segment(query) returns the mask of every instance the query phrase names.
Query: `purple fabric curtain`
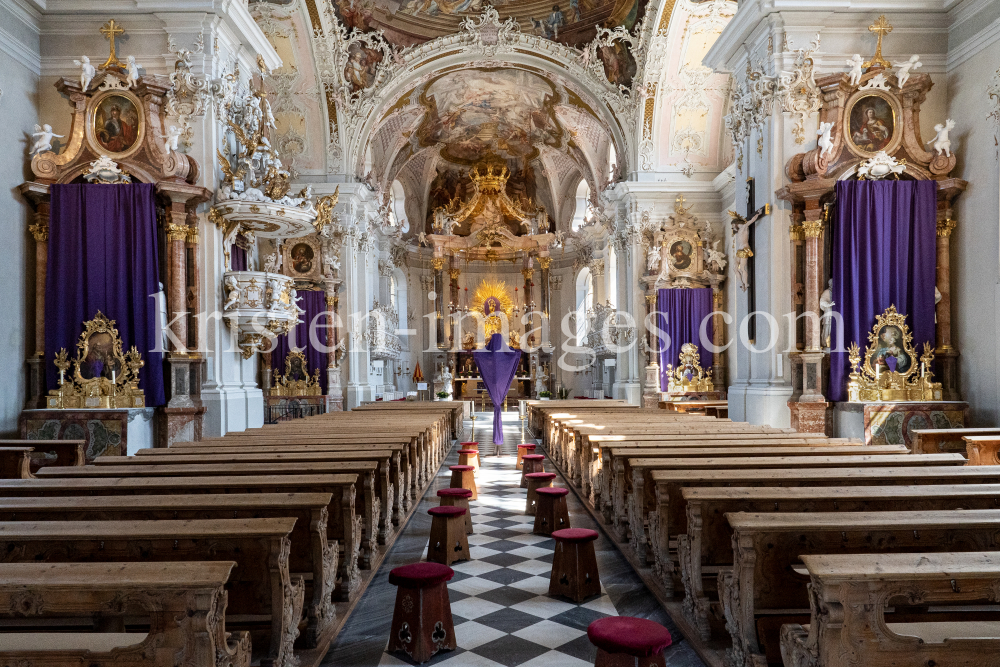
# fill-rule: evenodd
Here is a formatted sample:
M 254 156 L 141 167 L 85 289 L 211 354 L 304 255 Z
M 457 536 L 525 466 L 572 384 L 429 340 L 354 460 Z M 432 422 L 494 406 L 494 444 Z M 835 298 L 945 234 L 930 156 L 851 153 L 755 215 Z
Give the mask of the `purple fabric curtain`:
M 682 345 L 691 342 L 698 346 L 702 368 L 709 369 L 712 365 L 712 354 L 705 344 L 712 342 L 713 330 L 711 317 L 706 324 L 706 339 L 702 341 L 700 331 L 703 320 L 713 312 L 711 288 L 674 288 L 657 290 L 657 327 L 666 334 L 666 341 L 662 336 L 659 343 L 660 386 L 663 392 L 667 387 L 666 365 L 677 366 Z
M 473 355 L 488 393 L 494 405 L 493 441 L 495 445 L 503 445 L 502 408 L 503 402 L 514 378 L 521 355 L 521 351 L 509 348 L 504 341 L 501 334 L 493 334 L 485 349 L 473 351 Z
M 242 248 L 235 244 L 231 244 L 231 265 L 233 271 L 244 271 L 248 270 L 248 259 L 246 251 Z
M 868 334 L 878 315 L 891 305 L 895 305 L 898 312 L 906 314 L 915 347 L 921 350 L 925 341 L 935 342 L 934 299 L 936 264 L 936 231 L 937 185 L 935 181 L 841 181 L 836 184 L 837 212 L 833 241 L 833 260 L 832 271 L 834 308 L 843 318 L 844 340 L 838 340 L 837 327 L 833 325 L 831 339 L 830 398 L 835 401 L 847 400 L 846 383 L 850 370 L 846 348 L 856 341 L 863 352 L 868 343 Z
M 83 322 L 92 319 L 99 310 L 115 321 L 126 352 L 133 344 L 142 355 L 146 365 L 140 370 L 140 382 L 148 407 L 165 404 L 162 352 L 154 352 L 159 336 L 155 295 L 159 290 L 155 190 L 154 184 L 103 185 L 95 184 L 57 184 L 51 186 L 51 208 L 46 295 L 45 369 L 48 388 L 58 387 L 58 372 L 53 363 L 56 351 L 64 347 L 74 358 Z
M 285 371 L 285 360 L 292 348 L 301 350 L 306 358 L 310 375 L 318 368 L 320 372 L 320 382 L 324 396 L 327 390 L 327 374 L 328 356 L 326 351 L 317 348 L 309 333 L 312 326 L 316 340 L 321 345 L 328 345 L 327 310 L 324 291 L 313 290 L 297 292 L 302 299 L 299 305 L 307 311 L 300 315 L 301 321 L 290 334 L 278 336 L 272 351 L 272 369 L 277 369 L 282 376 Z

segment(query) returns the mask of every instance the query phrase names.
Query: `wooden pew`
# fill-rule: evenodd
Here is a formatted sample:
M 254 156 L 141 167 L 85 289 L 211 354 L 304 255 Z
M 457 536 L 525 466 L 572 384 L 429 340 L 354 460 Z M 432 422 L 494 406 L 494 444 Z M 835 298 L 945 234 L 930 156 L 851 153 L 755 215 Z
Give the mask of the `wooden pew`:
M 149 633 L 100 632 L 72 633 L 47 631 L 29 632 L 27 627 L 0 632 L 0 663 L 5 665 L 68 666 L 108 665 L 167 667 L 182 665 L 194 667 L 248 667 L 252 658 L 249 632 L 227 632 L 225 618 L 229 594 L 224 588 L 237 562 L 224 560 L 215 562 L 196 561 L 148 563 L 0 563 L 0 624 L 12 619 L 76 621 L 87 623 L 97 620 L 99 625 L 116 624 L 122 626 L 125 614 L 148 619 Z
M 614 505 L 614 527 L 620 540 L 627 537 L 641 562 L 652 562 L 654 556 L 647 547 L 646 516 L 657 507 L 652 473 L 662 470 L 680 471 L 697 469 L 727 471 L 738 469 L 802 469 L 833 468 L 866 469 L 937 466 L 964 466 L 965 459 L 957 454 L 915 455 L 911 454 L 851 455 L 827 456 L 818 455 L 788 456 L 717 457 L 709 450 L 709 456 L 686 459 L 640 458 L 626 458 L 626 479 L 631 478 L 631 490 L 624 489 L 624 483 L 615 487 L 613 479 L 611 492 Z
M 948 609 L 964 602 L 973 605 L 995 599 L 1000 586 L 1000 553 L 975 551 L 954 553 L 910 553 L 867 555 L 806 555 L 802 557 L 810 578 L 812 607 L 808 631 L 799 624 L 784 625 L 781 630 L 781 653 L 785 667 L 848 667 L 854 665 L 869 667 L 949 665 L 986 665 L 1000 653 L 1000 625 L 994 612 L 990 621 L 948 622 Z M 939 612 L 887 613 L 886 604 L 934 605 Z
M 712 633 L 710 622 L 714 605 L 718 605 L 714 577 L 720 568 L 732 566 L 732 531 L 724 515 L 734 512 L 834 512 L 897 511 L 947 509 L 1000 509 L 1000 484 L 955 484 L 949 485 L 893 486 L 800 487 L 795 488 L 767 487 L 683 488 L 682 494 L 687 510 L 687 532 L 677 537 L 677 558 L 685 595 L 682 606 L 683 613 L 698 629 L 702 639 L 708 640 Z
M 25 480 L 0 480 L 0 503 L 15 498 L 83 496 L 110 497 L 174 494 L 308 493 L 330 494 L 331 502 L 328 511 L 327 535 L 329 540 L 341 545 L 342 551 L 338 559 L 338 598 L 346 600 L 355 600 L 361 585 L 359 563 L 364 531 L 363 518 L 355 513 L 357 474 L 340 474 L 336 475 L 273 475 L 251 476 L 116 478 L 60 478 Z
M 127 465 L 113 466 L 52 467 L 39 471 L 38 479 L 73 478 L 152 477 L 213 477 L 223 473 L 227 476 L 246 476 L 321 475 L 354 474 L 358 476 L 356 504 L 361 506 L 362 536 L 361 567 L 369 570 L 372 561 L 378 552 L 378 530 L 381 508 L 375 474 L 380 466 L 379 462 L 368 460 L 354 461 L 309 462 L 301 463 L 246 463 L 228 464 L 221 471 L 217 466 L 201 464 L 179 465 Z
M 711 401 L 695 400 L 691 401 L 659 401 L 658 407 L 669 412 L 685 413 L 695 411 L 705 411 L 709 408 L 717 408 L 721 407 L 728 408 L 728 401 L 723 400 L 719 401 L 715 400 Z
M 179 470 L 178 466 L 210 466 L 217 468 L 240 470 L 239 466 L 246 464 L 268 464 L 275 463 L 290 467 L 279 468 L 278 472 L 292 470 L 298 472 L 294 464 L 308 465 L 341 462 L 375 461 L 378 465 L 373 492 L 377 500 L 373 518 L 378 544 L 385 545 L 390 541 L 403 514 L 396 493 L 399 467 L 399 451 L 375 450 L 362 452 L 344 451 L 311 451 L 307 453 L 261 452 L 249 452 L 235 451 L 218 454 L 195 453 L 191 450 L 184 450 L 191 453 L 151 457 L 100 457 L 95 460 L 95 467 L 106 470 L 105 475 L 117 476 L 119 470 L 137 470 L 146 466 L 170 466 L 170 470 Z M 61 477 L 61 473 L 49 473 Z M 353 472 L 353 470 L 344 470 L 340 472 Z M 391 474 L 395 467 L 396 475 Z M 186 474 L 182 471 L 174 474 Z M 133 474 L 150 474 L 134 472 Z
M 42 467 L 50 465 L 64 466 L 81 465 L 86 464 L 85 450 L 86 440 L 40 440 L 0 439 L 0 447 L 8 447 L 29 446 L 34 448 L 31 465 L 32 472 Z
M 6 446 L 0 448 L 0 479 L 27 479 L 32 477 L 30 470 L 31 455 L 35 448 L 28 446 Z
M 306 647 L 313 648 L 334 629 L 336 613 L 333 601 L 339 562 L 339 544 L 328 539 L 327 527 L 332 499 L 330 493 L 256 493 L 246 494 L 229 494 L 159 495 L 138 495 L 129 498 L 127 504 L 110 504 L 105 496 L 85 496 L 0 498 L 0 521 L 36 522 L 65 520 L 92 521 L 227 519 L 295 518 L 295 525 L 290 537 L 296 548 L 290 552 L 289 568 L 292 574 L 306 573 L 306 616 L 308 623 L 305 633 Z
M 647 528 L 654 562 L 653 569 L 668 595 L 673 595 L 675 565 L 672 547 L 679 536 L 688 532 L 685 502 L 681 490 L 690 487 L 779 487 L 784 488 L 846 486 L 894 486 L 917 485 L 994 484 L 1000 477 L 1000 466 L 913 466 L 915 467 L 813 468 L 658 470 L 651 472 L 651 483 L 656 501 L 656 508 L 647 514 Z
M 1000 461 L 1000 432 L 996 435 L 984 436 L 964 436 L 967 450 L 968 465 L 972 466 L 989 465 L 997 465 Z
M 730 513 L 727 517 L 733 530 L 734 567 L 719 574 L 719 591 L 728 629 L 734 644 L 727 655 L 731 665 L 748 667 L 781 661 L 779 635 L 781 624 L 807 618 L 810 603 L 807 591 L 808 578 L 792 572 L 801 556 L 816 554 L 873 554 L 895 552 L 938 552 L 1000 550 L 1000 510 L 958 510 L 915 512 L 853 512 L 793 514 L 787 513 Z
M 991 427 L 989 428 L 963 428 L 941 429 L 916 429 L 912 431 L 912 449 L 916 453 L 966 452 L 966 442 L 962 439 L 966 436 L 1000 436 L 1000 428 Z
M 295 667 L 293 644 L 299 633 L 298 625 L 302 616 L 304 585 L 302 578 L 292 579 L 287 565 L 292 545 L 290 535 L 295 522 L 293 518 L 175 521 L 104 521 L 0 522 L 0 549 L 8 562 L 60 562 L 65 560 L 107 562 L 145 562 L 219 560 L 236 562 L 237 566 L 226 585 L 230 607 L 229 621 L 237 626 L 243 622 L 240 616 L 270 616 L 267 629 L 251 627 L 254 655 L 272 661 L 275 667 Z

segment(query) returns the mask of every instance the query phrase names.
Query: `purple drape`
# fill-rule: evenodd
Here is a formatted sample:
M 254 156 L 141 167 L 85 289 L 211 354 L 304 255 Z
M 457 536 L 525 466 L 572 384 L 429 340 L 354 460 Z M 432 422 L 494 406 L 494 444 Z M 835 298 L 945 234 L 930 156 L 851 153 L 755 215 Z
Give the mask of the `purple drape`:
M 713 356 L 706 345 L 712 342 L 713 330 L 711 314 L 713 310 L 712 288 L 673 288 L 657 290 L 657 327 L 666 334 L 666 341 L 662 336 L 659 343 L 660 386 L 662 391 L 667 391 L 667 365 L 677 366 L 682 344 L 691 342 L 699 347 L 700 365 L 705 369 L 711 368 Z M 703 341 L 700 331 L 702 323 L 707 316 L 705 336 Z
M 92 319 L 99 310 L 116 322 L 125 353 L 135 344 L 146 364 L 140 371 L 140 382 L 148 407 L 165 404 L 162 352 L 154 352 L 158 339 L 156 294 L 159 290 L 155 192 L 154 184 L 103 185 L 95 184 L 57 184 L 51 186 L 51 212 L 46 285 L 45 366 L 48 388 L 58 387 L 58 372 L 53 363 L 55 352 L 64 347 L 74 358 L 83 322 Z
M 244 271 L 249 270 L 247 252 L 242 248 L 235 244 L 231 244 L 231 266 L 233 271 Z
M 493 334 L 485 350 L 475 350 L 473 354 L 483 381 L 494 406 L 493 441 L 495 445 L 503 445 L 502 406 L 503 402 L 514 378 L 521 355 L 521 350 L 513 350 L 506 345 L 501 334 Z
M 921 351 L 925 342 L 935 342 L 934 299 L 936 264 L 936 181 L 841 181 L 836 184 L 837 206 L 836 226 L 833 232 L 833 263 L 832 267 L 834 310 L 843 317 L 844 339 L 838 342 L 836 321 L 832 327 L 830 381 L 830 398 L 835 401 L 847 400 L 846 380 L 849 373 L 847 347 L 856 341 L 863 352 L 868 344 L 868 335 L 878 315 L 891 305 L 908 316 L 906 321 L 913 335 L 914 347 Z
M 322 346 L 328 346 L 327 310 L 324 290 L 298 291 L 301 298 L 299 305 L 307 312 L 300 314 L 301 321 L 290 334 L 277 336 L 272 353 L 272 369 L 277 369 L 280 374 L 285 375 L 285 360 L 289 352 L 293 347 L 302 351 L 306 359 L 310 376 L 317 368 L 321 370 L 319 378 L 323 394 L 327 392 L 327 376 L 328 356 L 325 350 L 317 348 L 317 343 Z M 310 327 L 315 333 L 310 338 Z

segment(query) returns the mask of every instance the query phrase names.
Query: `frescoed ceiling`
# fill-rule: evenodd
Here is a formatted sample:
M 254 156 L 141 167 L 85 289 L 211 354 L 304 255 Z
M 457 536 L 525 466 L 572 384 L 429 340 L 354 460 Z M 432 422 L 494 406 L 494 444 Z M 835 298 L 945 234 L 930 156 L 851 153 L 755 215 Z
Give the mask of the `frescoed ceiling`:
M 480 15 L 487 5 L 495 6 L 502 18 L 513 17 L 518 21 L 523 32 L 538 35 L 572 46 L 579 46 L 594 39 L 597 26 L 612 28 L 623 25 L 630 30 L 641 18 L 645 4 L 640 0 L 498 0 L 491 2 L 483 0 L 331 0 L 339 19 L 347 26 L 361 30 L 383 30 L 387 40 L 399 46 L 412 46 L 437 37 L 458 32 L 460 22 L 467 18 Z

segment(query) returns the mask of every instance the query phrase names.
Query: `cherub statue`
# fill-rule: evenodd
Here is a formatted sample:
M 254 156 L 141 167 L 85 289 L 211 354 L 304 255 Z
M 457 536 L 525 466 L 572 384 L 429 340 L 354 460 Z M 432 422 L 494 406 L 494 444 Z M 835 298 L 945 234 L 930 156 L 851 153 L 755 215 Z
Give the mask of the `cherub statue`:
M 304 308 L 300 307 L 298 302 L 302 300 L 305 297 L 299 297 L 297 294 L 297 289 L 293 286 L 290 290 L 289 294 L 290 298 L 290 306 L 300 315 L 306 312 Z
M 160 138 L 164 140 L 164 152 L 168 155 L 172 152 L 178 152 L 178 145 L 180 136 L 183 134 L 183 130 L 172 124 L 168 129 L 166 135 L 160 135 Z
M 241 296 L 241 290 L 237 278 L 232 275 L 227 275 L 224 280 L 224 284 L 228 294 L 227 299 L 223 308 L 224 311 L 229 310 L 237 305 Z
M 951 119 L 947 119 L 944 124 L 938 124 L 933 127 L 937 133 L 935 137 L 927 142 L 928 144 L 933 142 L 933 149 L 939 156 L 943 154 L 951 158 L 950 146 L 951 142 L 949 136 L 950 131 L 955 128 L 956 122 Z
M 834 123 L 830 122 L 821 122 L 818 131 L 817 129 L 818 141 L 818 145 L 821 149 L 820 157 L 833 152 L 834 144 L 831 135 Z
M 854 54 L 850 60 L 846 61 L 851 68 L 850 77 L 850 82 L 852 86 L 857 86 L 860 82 L 860 80 L 863 75 L 863 58 L 858 54 Z
M 713 264 L 717 266 L 716 272 L 721 273 L 724 271 L 727 263 L 727 259 L 724 254 L 718 248 L 721 241 L 717 239 L 713 244 L 711 249 L 706 249 L 706 263 L 710 268 Z
M 427 236 L 425 232 L 422 231 L 417 234 L 417 241 L 419 246 L 427 246 Z
M 922 67 L 922 63 L 919 61 L 920 55 L 912 55 L 908 62 L 902 64 L 897 67 L 897 77 L 898 85 L 901 90 L 904 87 L 910 76 L 910 70 Z
M 52 151 L 52 140 L 57 137 L 61 139 L 65 135 L 56 135 L 49 124 L 44 124 L 40 126 L 36 124 L 34 127 L 35 131 L 32 135 L 36 140 L 31 149 L 30 153 L 33 155 L 39 153 Z
M 278 258 L 277 253 L 272 253 L 265 259 L 264 270 L 267 273 L 275 273 L 277 270 Z
M 266 299 L 266 309 L 272 309 L 277 307 L 280 302 L 281 287 L 277 278 L 267 278 L 267 288 L 265 293 Z
M 74 66 L 75 65 L 81 68 L 80 80 L 82 91 L 86 92 L 89 87 L 91 82 L 96 75 L 96 68 L 90 64 L 90 60 L 88 56 L 81 56 L 81 60 L 74 60 Z
M 660 264 L 661 259 L 660 252 L 660 248 L 653 243 L 648 249 L 646 258 L 647 262 L 647 272 L 651 275 L 656 273 Z
M 126 83 L 130 88 L 135 86 L 140 76 L 139 70 L 140 66 L 136 63 L 134 55 L 128 55 L 126 64 L 127 76 Z

